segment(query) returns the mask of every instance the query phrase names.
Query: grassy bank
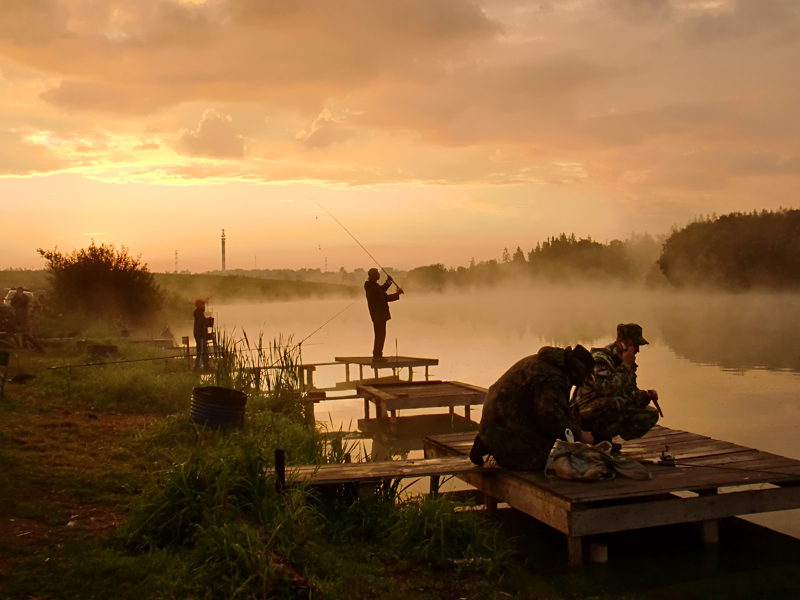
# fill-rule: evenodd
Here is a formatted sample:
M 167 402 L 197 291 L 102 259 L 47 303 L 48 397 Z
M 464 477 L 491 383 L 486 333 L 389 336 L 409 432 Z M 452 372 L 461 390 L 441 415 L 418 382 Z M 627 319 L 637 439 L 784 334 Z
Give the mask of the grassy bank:
M 270 474 L 275 448 L 284 448 L 290 465 L 342 461 L 344 449 L 304 423 L 302 408 L 292 401 L 292 377 L 254 381 L 241 373 L 246 361 L 229 360 L 214 377 L 249 386 L 248 417 L 244 428 L 227 432 L 198 428 L 188 421 L 188 406 L 192 387 L 202 383 L 179 359 L 71 369 L 69 382 L 64 371 L 44 370 L 49 363 L 75 364 L 86 359 L 65 349 L 57 356 L 22 355 L 21 369 L 37 376 L 26 384 L 10 384 L 0 406 L 0 488 L 0 598 L 308 598 L 381 598 L 500 597 L 499 581 L 508 565 L 509 545 L 497 526 L 447 500 L 404 496 L 397 485 L 383 485 L 370 500 L 356 500 L 340 488 L 321 494 L 297 486 L 280 495 Z M 140 357 L 157 351 L 122 345 L 123 358 Z M 254 355 L 271 362 L 278 358 L 268 346 Z

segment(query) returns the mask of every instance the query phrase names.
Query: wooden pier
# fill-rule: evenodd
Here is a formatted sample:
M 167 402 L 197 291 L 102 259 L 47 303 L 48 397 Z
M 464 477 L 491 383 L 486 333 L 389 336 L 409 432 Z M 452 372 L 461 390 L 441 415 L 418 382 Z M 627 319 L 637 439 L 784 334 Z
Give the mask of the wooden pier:
M 398 356 L 386 357 L 386 361 L 379 362 L 375 362 L 372 357 L 335 357 L 334 360 L 338 363 L 345 365 L 346 374 L 345 381 L 347 382 L 351 381 L 350 374 L 350 365 L 358 365 L 359 371 L 359 381 L 364 379 L 364 367 L 372 368 L 374 373 L 374 378 L 379 378 L 379 369 L 392 369 L 393 375 L 399 376 L 401 370 L 405 368 L 408 369 L 408 382 L 413 381 L 413 368 L 418 367 L 424 367 L 425 371 L 425 380 L 429 381 L 429 367 L 439 365 L 439 359 L 429 358 Z
M 397 423 L 397 411 L 402 410 L 444 407 L 449 409 L 451 420 L 453 419 L 455 407 L 464 406 L 464 418 L 470 422 L 470 407 L 474 405 L 483 405 L 487 389 L 469 384 L 453 381 L 423 381 L 363 385 L 357 385 L 357 393 L 364 397 L 364 419 L 370 419 L 370 403 L 375 404 L 378 419 L 390 416 L 391 433 L 396 433 Z
M 612 481 L 578 482 L 549 478 L 539 472 L 516 472 L 498 468 L 491 471 L 458 473 L 458 477 L 482 491 L 495 502 L 503 502 L 568 535 L 569 563 L 582 563 L 584 536 L 679 523 L 697 522 L 706 543 L 718 543 L 718 519 L 734 516 L 800 508 L 800 461 L 691 433 L 657 426 L 641 439 L 623 443 L 623 456 L 641 461 L 652 474 L 652 480 L 638 481 L 618 477 Z M 424 441 L 426 458 L 467 457 L 474 439 L 474 433 L 428 436 Z M 662 452 L 675 459 L 662 461 Z
M 388 358 L 383 362 L 374 362 L 372 357 L 335 357 L 333 362 L 310 363 L 298 365 L 298 372 L 301 388 L 307 390 L 341 391 L 355 388 L 359 383 L 386 383 L 399 382 L 402 369 L 407 369 L 407 381 L 413 381 L 415 367 L 424 367 L 424 377 L 427 382 L 430 378 L 429 367 L 439 365 L 439 359 L 418 357 L 396 356 Z M 317 388 L 314 383 L 314 375 L 318 367 L 344 366 L 344 381 L 338 382 L 334 387 L 324 388 Z M 358 379 L 351 377 L 350 365 L 358 365 Z M 392 369 L 392 375 L 380 377 L 379 370 Z M 364 367 L 373 369 L 373 377 L 364 377 Z

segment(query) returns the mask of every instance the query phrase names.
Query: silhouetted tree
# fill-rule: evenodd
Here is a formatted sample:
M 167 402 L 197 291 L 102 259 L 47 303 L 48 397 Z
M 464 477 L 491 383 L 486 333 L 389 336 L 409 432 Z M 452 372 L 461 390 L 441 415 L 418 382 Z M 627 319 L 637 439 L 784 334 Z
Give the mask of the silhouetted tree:
M 697 219 L 682 229 L 674 231 L 665 242 L 658 264 L 666 279 L 673 285 L 702 287 L 713 286 L 736 290 L 757 287 L 777 289 L 795 288 L 800 286 L 800 210 L 780 210 L 776 212 L 733 213 L 716 218 L 710 217 Z
M 88 247 L 65 254 L 56 249 L 50 250 L 38 249 L 39 254 L 47 260 L 46 269 L 50 273 L 53 303 L 64 312 L 77 312 L 88 316 L 120 321 L 133 324 L 141 322 L 158 311 L 162 306 L 163 294 L 146 265 L 140 262 L 140 257 L 132 257 L 123 245 L 118 252 L 113 245 L 97 245 L 93 243 Z

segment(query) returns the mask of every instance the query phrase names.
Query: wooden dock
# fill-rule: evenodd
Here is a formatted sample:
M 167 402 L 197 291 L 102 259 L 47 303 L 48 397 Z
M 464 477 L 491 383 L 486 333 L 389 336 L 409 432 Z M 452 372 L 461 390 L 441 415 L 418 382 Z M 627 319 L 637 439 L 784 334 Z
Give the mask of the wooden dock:
M 474 405 L 482 405 L 485 399 L 486 389 L 469 384 L 453 381 L 425 381 L 423 382 L 409 382 L 363 385 L 357 385 L 357 392 L 364 397 L 364 419 L 370 419 L 370 403 L 375 404 L 378 418 L 384 418 L 390 415 L 390 425 L 392 433 L 396 433 L 397 423 L 397 411 L 402 410 L 443 407 L 447 407 L 452 420 L 456 406 L 464 406 L 464 419 L 470 421 L 470 407 Z
M 698 522 L 706 543 L 718 543 L 718 519 L 735 516 L 800 508 L 800 461 L 783 457 L 692 433 L 656 426 L 642 439 L 623 443 L 623 456 L 642 461 L 652 474 L 652 480 L 640 481 L 622 478 L 600 482 L 576 482 L 547 477 L 541 472 L 515 472 L 498 468 L 492 471 L 459 473 L 458 477 L 482 491 L 496 501 L 504 502 L 567 535 L 570 564 L 581 564 L 583 556 L 582 539 L 586 536 L 679 523 Z M 468 456 L 474 439 L 474 433 L 429 436 L 424 440 L 425 456 L 429 458 Z M 664 450 L 674 458 L 674 463 L 660 461 Z
M 372 357 L 335 357 L 333 362 L 328 362 L 301 364 L 297 366 L 301 389 L 306 390 L 340 391 L 351 389 L 356 389 L 357 384 L 371 382 L 399 382 L 402 369 L 408 369 L 407 376 L 407 381 L 413 381 L 415 367 L 425 367 L 424 377 L 427 382 L 430 378 L 429 367 L 439 365 L 439 360 L 434 358 L 396 356 L 387 358 L 386 362 L 374 362 Z M 335 366 L 344 367 L 344 381 L 336 383 L 334 387 L 324 388 L 317 388 L 314 383 L 314 375 L 319 367 L 328 367 Z M 358 379 L 351 377 L 350 365 L 358 365 Z M 373 369 L 373 377 L 364 378 L 364 367 Z M 392 376 L 380 376 L 379 370 L 392 369 Z
M 410 357 L 404 356 L 389 357 L 383 362 L 375 362 L 372 357 L 335 357 L 334 359 L 337 363 L 345 365 L 345 381 L 350 383 L 350 365 L 358 365 L 359 371 L 359 381 L 364 379 L 364 367 L 372 368 L 374 373 L 374 378 L 379 378 L 379 369 L 392 369 L 394 375 L 399 376 L 401 369 L 408 368 L 408 382 L 413 381 L 413 368 L 418 367 L 424 367 L 425 371 L 425 380 L 429 381 L 429 367 L 438 365 L 440 360 L 433 358 Z

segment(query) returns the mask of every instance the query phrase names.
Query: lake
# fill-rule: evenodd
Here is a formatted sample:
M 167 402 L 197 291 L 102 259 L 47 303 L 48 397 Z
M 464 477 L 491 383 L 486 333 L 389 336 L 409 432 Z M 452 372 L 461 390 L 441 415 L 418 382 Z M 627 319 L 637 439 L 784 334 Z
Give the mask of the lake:
M 388 324 L 385 354 L 439 358 L 440 366 L 431 368 L 431 378 L 461 381 L 488 387 L 518 359 L 536 352 L 542 345 L 604 345 L 614 340 L 617 322 L 635 322 L 641 324 L 648 342 L 637 357 L 640 388 L 658 390 L 665 417 L 659 423 L 800 460 L 800 345 L 800 296 L 792 294 L 712 294 L 626 290 L 615 288 L 507 288 L 467 293 L 407 294 L 391 305 L 393 319 Z M 230 331 L 243 329 L 251 336 L 262 330 L 267 340 L 281 333 L 299 342 L 340 311 L 346 310 L 302 344 L 303 363 L 330 362 L 334 356 L 370 356 L 373 333 L 365 302 L 338 299 L 279 303 L 211 306 L 218 325 Z M 318 403 L 316 417 L 334 428 L 355 429 L 358 418 L 363 416 L 363 400 Z M 800 538 L 800 510 L 754 516 L 754 521 Z M 321 388 L 344 379 L 344 367 L 320 367 L 314 381 Z

